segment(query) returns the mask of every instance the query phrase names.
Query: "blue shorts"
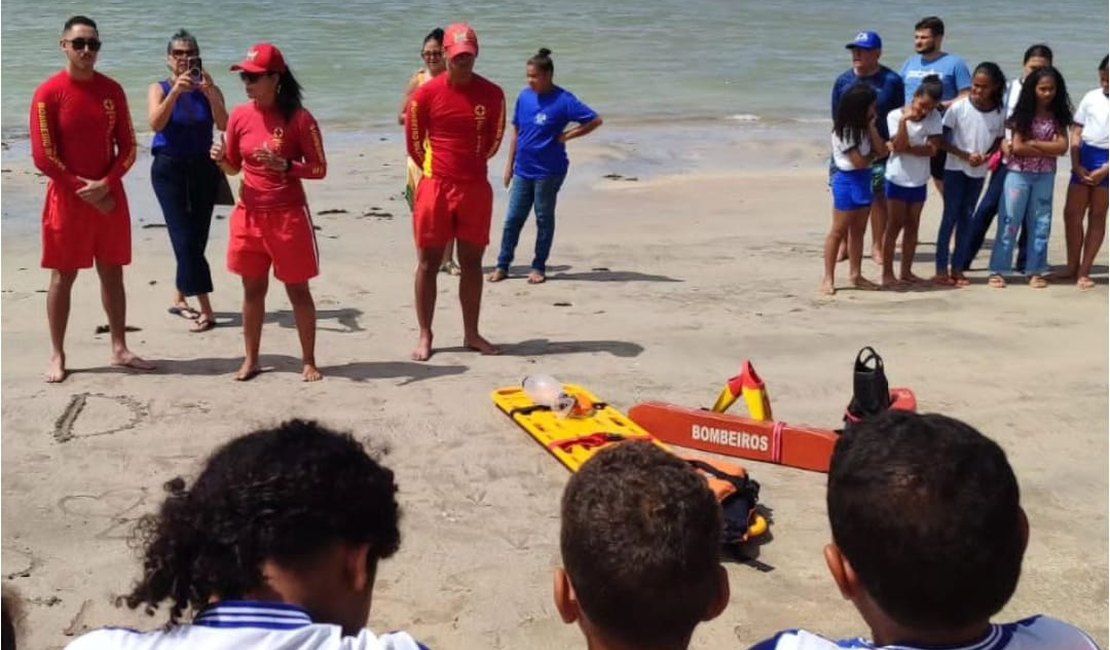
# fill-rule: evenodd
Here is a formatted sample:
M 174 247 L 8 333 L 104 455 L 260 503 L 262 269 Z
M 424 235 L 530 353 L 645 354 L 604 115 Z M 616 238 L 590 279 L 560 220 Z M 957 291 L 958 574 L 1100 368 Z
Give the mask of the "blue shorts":
M 900 200 L 909 203 L 922 203 L 926 201 L 927 185 L 923 185 L 915 187 L 904 187 L 893 183 L 887 179 L 885 186 L 885 194 L 887 199 Z
M 1095 147 L 1084 142 L 1081 146 L 1080 153 L 1080 162 L 1084 168 L 1090 172 L 1098 169 L 1107 163 L 1110 158 L 1110 150 Z M 1083 185 L 1082 181 L 1072 172 L 1071 177 L 1070 184 L 1075 185 Z M 1110 178 L 1104 178 L 1099 186 L 1105 188 L 1110 187 Z
M 870 207 L 873 200 L 873 194 L 871 184 L 871 177 L 872 173 L 870 167 L 849 171 L 837 170 L 832 178 L 831 185 L 834 203 L 834 209 L 840 211 L 850 211 Z

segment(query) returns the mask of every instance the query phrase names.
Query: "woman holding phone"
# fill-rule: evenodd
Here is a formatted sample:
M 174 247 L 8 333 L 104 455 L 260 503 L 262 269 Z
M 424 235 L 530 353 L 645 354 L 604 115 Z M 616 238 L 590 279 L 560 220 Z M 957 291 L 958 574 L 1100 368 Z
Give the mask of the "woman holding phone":
M 149 124 L 155 134 L 151 147 L 153 158 L 151 177 L 153 188 L 162 209 L 176 260 L 176 290 L 169 312 L 193 321 L 190 331 L 203 333 L 216 325 L 208 295 L 213 289 L 211 274 L 205 255 L 213 209 L 220 184 L 225 182 L 222 173 L 209 155 L 213 140 L 213 126 L 221 130 L 226 129 L 228 117 L 223 94 L 203 67 L 196 37 L 181 29 L 168 40 L 166 63 L 171 76 L 150 86 L 148 93 Z M 199 311 L 188 305 L 189 296 L 197 296 Z

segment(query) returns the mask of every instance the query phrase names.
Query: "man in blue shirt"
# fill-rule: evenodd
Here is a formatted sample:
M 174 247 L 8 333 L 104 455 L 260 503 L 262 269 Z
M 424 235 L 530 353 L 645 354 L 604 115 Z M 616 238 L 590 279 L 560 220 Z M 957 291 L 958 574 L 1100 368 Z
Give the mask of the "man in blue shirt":
M 884 140 L 890 140 L 886 120 L 889 111 L 904 106 L 904 91 L 902 78 L 891 69 L 878 63 L 882 53 L 882 41 L 878 33 L 865 31 L 857 34 L 853 41 L 844 46 L 851 51 L 852 67 L 837 78 L 832 90 L 831 103 L 831 113 L 834 120 L 841 97 L 855 84 L 864 83 L 871 85 L 877 93 L 877 129 Z M 872 235 L 872 256 L 877 263 L 881 263 L 883 252 L 881 248 L 887 217 L 886 202 L 883 190 L 887 157 L 872 163 L 872 186 L 874 194 L 870 215 Z
M 901 75 L 904 81 L 905 103 L 909 104 L 921 82 L 926 76 L 935 75 L 939 77 L 943 86 L 942 100 L 938 108 L 942 113 L 956 100 L 969 94 L 971 86 L 971 75 L 967 64 L 961 57 L 944 52 L 942 48 L 945 30 L 944 23 L 939 17 L 929 16 L 919 21 L 915 26 L 914 41 L 915 55 L 910 57 L 902 66 Z M 943 174 L 946 158 L 946 151 L 941 150 L 931 160 L 931 175 L 938 191 L 943 195 Z

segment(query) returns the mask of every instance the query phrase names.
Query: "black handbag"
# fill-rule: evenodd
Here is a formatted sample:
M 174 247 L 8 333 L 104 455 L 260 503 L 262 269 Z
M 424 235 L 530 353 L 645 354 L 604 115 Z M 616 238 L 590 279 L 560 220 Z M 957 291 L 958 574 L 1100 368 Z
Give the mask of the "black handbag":
M 219 170 L 219 176 L 217 183 L 215 205 L 226 206 L 233 206 L 237 203 L 236 198 L 231 188 L 227 175 L 221 170 Z

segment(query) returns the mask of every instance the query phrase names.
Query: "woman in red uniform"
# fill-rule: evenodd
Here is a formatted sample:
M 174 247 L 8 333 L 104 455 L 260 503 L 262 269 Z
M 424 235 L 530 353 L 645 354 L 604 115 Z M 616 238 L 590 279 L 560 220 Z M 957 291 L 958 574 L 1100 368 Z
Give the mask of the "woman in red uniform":
M 320 272 L 315 235 L 301 179 L 322 179 L 326 173 L 326 162 L 319 128 L 313 116 L 301 105 L 301 90 L 278 48 L 266 42 L 251 47 L 245 60 L 230 69 L 240 72 L 249 102 L 234 109 L 228 124 L 226 142 L 213 144 L 211 156 L 229 176 L 244 171 L 239 200 L 231 216 L 227 268 L 244 279 L 243 321 L 246 357 L 235 378 L 243 382 L 260 373 L 259 350 L 271 264 L 276 278 L 285 284 L 292 306 L 302 350 L 304 381 L 316 381 L 323 378 L 314 361 L 316 313 L 308 282 Z

